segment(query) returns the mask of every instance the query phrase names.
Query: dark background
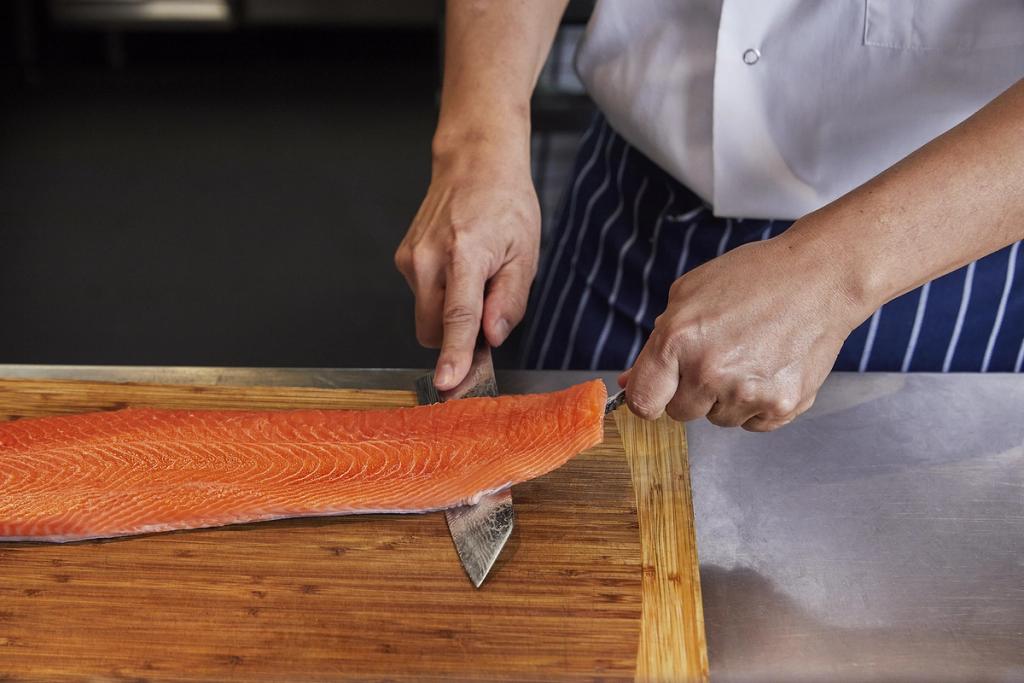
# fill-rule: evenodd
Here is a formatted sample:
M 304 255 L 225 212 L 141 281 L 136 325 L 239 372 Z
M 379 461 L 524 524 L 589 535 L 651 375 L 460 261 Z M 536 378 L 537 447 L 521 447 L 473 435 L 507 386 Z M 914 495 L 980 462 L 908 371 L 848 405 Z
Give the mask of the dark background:
M 224 19 L 157 21 L 124 13 L 153 2 L 21 1 L 0 4 L 3 103 L 0 109 L 0 363 L 216 365 L 359 367 L 425 367 L 436 355 L 417 346 L 414 335 L 411 297 L 391 258 L 429 183 L 430 147 L 440 83 L 441 4 L 422 2 L 213 2 L 228 11 Z M 569 60 L 589 7 L 580 2 L 573 6 L 535 100 L 535 176 L 549 222 L 580 130 L 590 109 L 573 78 Z M 517 338 L 499 355 L 499 365 L 517 364 Z

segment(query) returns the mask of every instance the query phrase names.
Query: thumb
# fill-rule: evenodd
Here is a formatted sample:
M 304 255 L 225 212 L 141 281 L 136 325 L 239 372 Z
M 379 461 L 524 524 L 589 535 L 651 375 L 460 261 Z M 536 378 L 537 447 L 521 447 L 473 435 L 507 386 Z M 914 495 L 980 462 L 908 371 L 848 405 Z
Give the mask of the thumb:
M 675 359 L 656 349 L 653 334 L 641 351 L 627 379 L 626 394 L 626 402 L 635 414 L 646 419 L 657 419 L 664 411 L 666 406 L 677 390 L 680 378 L 677 367 L 674 363 Z
M 485 335 L 489 344 L 495 347 L 500 346 L 508 337 L 514 327 L 520 323 L 525 314 L 530 286 L 534 273 L 534 268 L 522 259 L 516 259 L 508 262 L 490 279 L 486 298 L 485 298 L 482 324 Z

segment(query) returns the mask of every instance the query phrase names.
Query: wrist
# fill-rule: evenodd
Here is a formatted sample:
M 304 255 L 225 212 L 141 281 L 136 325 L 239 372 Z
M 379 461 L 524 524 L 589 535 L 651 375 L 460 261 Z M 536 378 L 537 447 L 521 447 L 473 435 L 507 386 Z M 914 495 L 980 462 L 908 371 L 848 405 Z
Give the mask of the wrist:
M 836 314 L 836 319 L 851 331 L 865 320 L 891 297 L 886 294 L 886 278 L 880 267 L 879 259 L 871 257 L 869 249 L 863 249 L 864 245 L 851 239 L 858 234 L 854 226 L 846 224 L 840 216 L 834 215 L 827 206 L 802 218 L 775 240 L 794 272 L 811 274 L 826 306 Z
M 461 111 L 456 114 L 447 114 L 443 111 L 432 141 L 432 158 L 435 165 L 448 163 L 460 159 L 502 159 L 506 162 L 529 164 L 530 132 L 529 104 L 523 109 L 512 107 L 498 107 L 487 110 L 473 111 Z
M 511 141 L 469 137 L 455 140 L 447 140 L 444 146 L 433 150 L 432 159 L 432 177 L 501 177 L 522 176 L 531 177 L 529 144 L 515 144 Z

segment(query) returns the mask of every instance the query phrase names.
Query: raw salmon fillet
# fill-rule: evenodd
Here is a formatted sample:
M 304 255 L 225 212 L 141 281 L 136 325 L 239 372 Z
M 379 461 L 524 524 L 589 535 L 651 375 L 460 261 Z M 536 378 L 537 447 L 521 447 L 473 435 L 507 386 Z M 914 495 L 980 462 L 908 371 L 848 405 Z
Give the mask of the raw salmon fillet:
M 543 475 L 602 440 L 605 388 L 599 380 L 547 394 L 462 399 L 428 406 L 379 410 L 213 411 L 134 409 L 0 423 L 0 540 L 61 542 L 294 517 L 386 512 L 422 512 L 456 506 L 477 500 L 480 495 Z

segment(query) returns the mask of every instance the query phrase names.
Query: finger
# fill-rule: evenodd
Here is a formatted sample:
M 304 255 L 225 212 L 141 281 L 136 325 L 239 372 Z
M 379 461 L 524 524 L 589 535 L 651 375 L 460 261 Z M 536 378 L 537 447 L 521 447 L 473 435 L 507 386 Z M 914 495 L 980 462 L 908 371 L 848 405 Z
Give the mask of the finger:
M 789 424 L 795 418 L 788 418 L 780 420 L 776 419 L 769 419 L 759 415 L 749 419 L 741 425 L 744 430 L 752 432 L 768 432 L 773 431 Z
M 421 345 L 431 349 L 440 347 L 443 336 L 443 326 L 442 321 L 444 304 L 445 290 L 440 284 L 434 284 L 414 288 L 415 300 L 415 318 L 417 339 Z
M 436 250 L 410 246 L 404 239 L 395 254 L 394 260 L 396 266 L 405 279 L 415 298 L 415 315 L 416 337 L 420 344 L 429 348 L 438 348 L 442 343 L 442 317 L 444 297 L 444 261 Z
M 626 401 L 631 411 L 644 419 L 657 419 L 664 411 L 665 407 L 676 391 L 679 381 L 678 364 L 669 356 L 663 352 L 653 336 L 642 350 L 629 374 L 626 390 Z
M 404 239 L 395 252 L 393 258 L 393 262 L 396 269 L 404 276 L 411 289 L 413 285 L 410 277 L 412 266 L 411 249 Z
M 720 427 L 739 427 L 758 414 L 757 407 L 732 401 L 720 399 L 714 403 L 706 414 L 708 421 Z
M 792 411 L 785 415 L 770 415 L 760 414 L 753 417 L 742 424 L 742 428 L 748 431 L 757 432 L 764 432 L 773 431 L 790 423 L 809 409 L 815 403 L 816 395 L 812 396 L 804 400 Z
M 500 346 L 508 337 L 512 329 L 521 322 L 525 314 L 530 286 L 535 269 L 523 259 L 516 259 L 505 264 L 489 281 L 488 290 L 484 304 L 483 321 L 483 329 L 488 342 L 495 347 Z
M 470 367 L 474 348 L 479 331 L 483 304 L 483 297 L 486 274 L 481 264 L 470 259 L 458 258 L 450 260 L 447 272 L 443 310 L 443 339 L 434 382 L 439 390 L 451 389 L 464 379 Z
M 684 422 L 694 420 L 708 415 L 716 403 L 716 396 L 706 388 L 689 384 L 681 381 L 675 393 L 665 408 L 667 413 L 675 421 Z
M 619 387 L 623 389 L 627 386 L 630 374 L 631 374 L 631 368 L 624 371 L 618 376 L 617 381 Z
M 415 315 L 417 340 L 424 346 L 430 348 L 437 348 L 441 345 L 443 336 L 443 312 L 445 296 L 444 278 L 445 274 L 443 258 L 436 252 L 422 249 L 412 251 L 411 268 L 407 278 L 415 297 Z
M 736 427 L 742 425 L 752 418 L 760 414 L 766 414 L 771 402 L 765 398 L 766 393 L 761 382 L 754 379 L 742 379 L 734 382 L 724 394 L 719 394 L 716 401 L 707 414 L 708 420 L 713 424 L 723 427 Z

